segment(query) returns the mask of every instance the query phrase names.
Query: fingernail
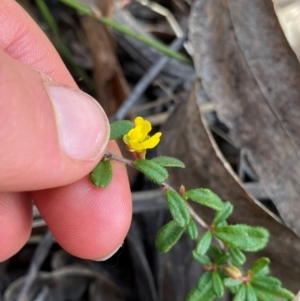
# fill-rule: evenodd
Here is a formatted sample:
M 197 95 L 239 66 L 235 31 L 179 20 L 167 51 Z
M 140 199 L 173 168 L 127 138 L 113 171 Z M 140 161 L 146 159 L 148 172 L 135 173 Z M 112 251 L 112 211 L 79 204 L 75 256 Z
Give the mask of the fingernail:
M 53 104 L 61 144 L 65 153 L 71 158 L 79 160 L 94 160 L 101 154 L 107 143 L 109 136 L 109 124 L 105 113 L 100 105 L 90 96 L 83 92 L 74 90 L 70 88 L 61 86 L 50 85 L 46 85 L 48 93 Z
M 103 261 L 107 260 L 113 256 L 123 245 L 123 242 L 121 245 L 116 248 L 113 252 L 106 256 L 99 259 L 95 259 L 94 261 Z

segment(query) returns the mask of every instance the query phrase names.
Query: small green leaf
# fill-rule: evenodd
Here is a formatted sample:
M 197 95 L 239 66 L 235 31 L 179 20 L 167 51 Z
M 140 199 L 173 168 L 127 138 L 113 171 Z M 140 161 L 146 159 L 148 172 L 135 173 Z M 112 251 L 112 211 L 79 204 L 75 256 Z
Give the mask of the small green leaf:
M 281 287 L 281 282 L 276 278 L 269 276 L 256 275 L 251 278 L 251 284 L 253 287 L 255 291 L 258 298 L 263 300 L 264 301 L 268 299 L 269 300 L 278 300 L 278 298 L 284 298 L 284 300 L 290 300 L 294 298 L 294 294 L 291 292 Z
M 225 278 L 224 281 L 223 280 L 225 286 L 229 288 L 237 287 L 238 286 L 243 283 L 243 280 L 230 278 Z
M 269 232 L 265 229 L 261 227 L 253 227 L 246 225 L 239 224 L 237 225 L 231 225 L 220 227 L 215 228 L 213 234 L 218 238 L 223 241 L 240 249 L 245 251 L 254 252 L 263 249 L 266 245 L 268 241 L 269 236 Z
M 251 269 L 254 275 L 267 275 L 269 272 L 269 268 L 270 260 L 268 258 L 264 257 L 257 259 L 254 263 Z
M 219 258 L 219 257 L 223 255 L 224 252 L 218 247 L 214 245 L 211 245 L 209 249 L 209 255 L 212 256 L 213 260 L 214 258 L 214 261 Z
M 216 297 L 216 296 L 213 290 L 212 285 L 211 273 L 212 272 L 208 271 L 201 276 L 197 282 L 197 287 L 189 293 L 187 298 L 186 301 L 213 301 Z
M 229 249 L 229 253 L 231 257 L 233 262 L 236 266 L 240 266 L 244 264 L 246 260 L 246 257 L 242 251 L 234 246 L 230 246 Z
M 156 246 L 159 252 L 165 253 L 169 251 L 177 242 L 180 238 L 184 230 L 184 227 L 180 227 L 176 221 L 171 221 L 162 227 L 159 231 L 156 240 Z
M 250 285 L 252 284 L 247 283 L 246 286 L 246 300 L 249 301 L 257 301 L 257 297 L 255 292 L 252 286 Z
M 251 278 L 251 283 L 257 287 L 261 288 L 274 289 L 281 286 L 281 284 L 280 280 L 274 277 L 268 276 L 263 276 L 259 275 L 259 276 L 256 275 Z
M 156 163 L 164 167 L 174 167 L 183 168 L 185 167 L 184 163 L 179 160 L 179 159 L 171 157 L 163 156 L 159 156 L 161 157 L 156 157 L 152 159 L 151 160 L 151 161 Z
M 194 220 L 191 218 L 189 223 L 188 224 L 186 229 L 187 231 L 187 233 L 190 239 L 195 240 L 193 239 L 197 239 L 198 235 L 198 228 Z
M 213 290 L 217 297 L 220 297 L 224 295 L 224 286 L 221 278 L 218 272 L 217 271 L 213 271 L 212 274 L 212 282 Z
M 222 265 L 228 262 L 229 258 L 230 258 L 229 254 L 225 253 L 223 253 L 223 254 L 214 260 L 214 263 L 217 265 Z
M 216 297 L 213 291 L 211 285 L 209 288 L 205 288 L 205 289 L 201 291 L 197 289 L 197 288 L 190 291 L 186 299 L 186 301 L 211 301 L 215 300 Z
M 200 255 L 204 255 L 207 251 L 209 248 L 211 244 L 212 238 L 212 233 L 209 231 L 207 231 L 201 238 L 198 243 L 195 249 L 196 253 Z
M 212 273 L 211 271 L 207 271 L 205 272 L 204 272 L 200 278 L 199 278 L 197 282 L 197 286 L 198 290 L 202 290 L 206 287 L 211 287 L 212 285 Z
M 252 285 L 256 295 L 260 301 L 287 301 L 294 300 L 292 299 L 296 296 L 293 293 L 287 290 L 280 287 L 272 290 L 264 289 L 258 287 L 254 285 Z
M 214 219 L 213 224 L 214 225 L 219 225 L 219 224 L 224 222 L 231 214 L 233 211 L 233 206 L 230 202 L 226 202 L 225 201 L 223 210 L 217 212 Z
M 145 159 L 138 159 L 133 162 L 134 166 L 152 181 L 158 184 L 162 184 L 168 177 L 168 173 L 166 169 L 160 165 L 149 160 Z
M 208 256 L 204 255 L 200 255 L 195 252 L 197 251 L 193 251 L 192 253 L 193 259 L 200 263 L 200 264 L 204 264 L 203 265 L 211 263 L 211 261 Z
M 184 195 L 185 198 L 188 198 L 195 202 L 200 204 L 211 208 L 217 211 L 223 210 L 224 206 L 222 200 L 214 193 L 211 190 L 207 189 L 197 188 L 199 189 L 192 189 L 185 192 Z
M 246 289 L 244 285 L 242 285 L 239 289 L 235 296 L 234 295 L 233 301 L 246 301 Z
M 166 197 L 168 206 L 171 214 L 174 220 L 182 227 L 184 227 L 190 223 L 191 217 L 186 203 L 182 197 L 176 192 L 172 190 L 167 190 L 166 193 Z
M 95 186 L 103 188 L 108 186 L 111 181 L 112 177 L 112 166 L 110 160 L 104 159 L 102 160 L 101 160 L 91 173 L 89 177 L 91 181 Z
M 117 121 L 110 124 L 110 136 L 109 140 L 113 140 L 121 138 L 129 132 L 133 127 L 134 126 L 132 122 L 127 120 L 120 120 L 122 121 Z

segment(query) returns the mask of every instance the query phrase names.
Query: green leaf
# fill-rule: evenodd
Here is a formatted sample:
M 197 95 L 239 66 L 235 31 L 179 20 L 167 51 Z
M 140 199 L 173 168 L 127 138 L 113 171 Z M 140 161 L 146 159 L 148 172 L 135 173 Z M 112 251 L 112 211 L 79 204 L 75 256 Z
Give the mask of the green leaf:
M 184 227 L 180 227 L 176 221 L 171 221 L 162 227 L 159 231 L 156 240 L 156 246 L 159 252 L 165 253 L 169 251 L 177 242 L 180 238 L 184 230 Z
M 109 140 L 113 140 L 121 138 L 129 132 L 134 126 L 132 122 L 127 120 L 120 120 L 122 121 L 117 121 L 110 124 L 110 136 Z
M 269 236 L 269 232 L 265 229 L 261 227 L 253 227 L 246 225 L 239 224 L 237 225 L 231 225 L 220 227 L 215 228 L 213 234 L 218 238 L 223 241 L 240 249 L 245 251 L 254 252 L 263 249 L 266 245 L 268 241 Z
M 247 283 L 246 286 L 246 300 L 249 301 L 257 301 L 257 297 L 255 292 L 252 286 L 250 285 L 252 284 Z
M 294 298 L 294 294 L 291 292 L 281 287 L 281 283 L 279 279 L 269 276 L 256 275 L 251 278 L 251 283 L 255 291 L 258 298 L 264 301 L 268 299 L 269 300 L 278 300 L 278 298 L 284 298 L 284 300 L 290 300 Z
M 209 255 L 212 256 L 213 260 L 214 258 L 214 261 L 218 259 L 218 258 L 224 254 L 224 252 L 218 247 L 214 245 L 211 245 L 209 249 Z
M 204 255 L 207 251 L 209 248 L 211 244 L 212 238 L 212 233 L 209 231 L 207 231 L 201 238 L 198 243 L 195 249 L 196 253 L 200 255 Z
M 238 286 L 243 283 L 243 280 L 230 278 L 225 278 L 224 281 L 223 280 L 225 286 L 229 288 L 237 287 Z
M 212 284 L 212 273 L 211 271 L 207 271 L 205 272 L 204 272 L 198 280 L 197 283 L 197 287 L 200 291 L 201 290 L 205 287 L 207 286 L 211 286 Z
M 104 159 L 102 160 L 101 160 L 91 173 L 89 177 L 91 181 L 95 186 L 103 188 L 108 186 L 111 181 L 112 177 L 112 166 L 110 160 Z
M 214 263 L 217 265 L 222 265 L 228 262 L 229 258 L 230 258 L 229 254 L 225 253 L 223 253 L 223 254 L 214 260 Z
M 274 277 L 268 276 L 264 276 L 258 275 L 251 277 L 251 283 L 257 287 L 261 288 L 274 289 L 281 286 L 281 284 L 280 280 Z
M 218 272 L 217 271 L 213 271 L 212 274 L 212 284 L 213 290 L 217 297 L 220 297 L 224 295 L 224 286 L 221 278 Z
M 211 263 L 211 262 L 208 256 L 204 255 L 200 255 L 195 252 L 197 251 L 193 251 L 192 253 L 193 259 L 194 259 L 201 264 L 207 264 Z
M 218 225 L 223 222 L 230 216 L 233 211 L 233 206 L 230 202 L 226 202 L 222 205 L 224 206 L 223 210 L 217 212 L 213 221 L 213 225 Z
M 186 203 L 182 197 L 176 192 L 172 190 L 167 190 L 166 193 L 166 197 L 168 206 L 171 214 L 174 220 L 182 227 L 184 227 L 190 223 L 191 217 Z
M 214 193 L 211 190 L 207 189 L 200 188 L 196 189 L 192 189 L 185 192 L 184 195 L 185 198 L 188 198 L 195 202 L 200 204 L 211 208 L 217 211 L 223 210 L 224 206 L 222 200 Z
M 201 291 L 197 289 L 197 288 L 190 291 L 186 299 L 186 301 L 211 301 L 215 300 L 216 297 L 213 291 L 211 286 L 207 288 L 205 288 L 202 290 Z
M 246 260 L 246 257 L 242 251 L 234 246 L 231 245 L 229 248 L 229 253 L 231 257 L 233 262 L 236 266 L 240 266 L 244 264 Z
M 242 285 L 239 289 L 235 296 L 234 295 L 233 301 L 245 301 L 246 299 L 246 289 L 244 285 Z
M 138 159 L 133 162 L 134 166 L 152 181 L 158 184 L 162 184 L 168 177 L 168 173 L 166 169 L 160 165 L 149 160 L 145 159 Z
M 264 257 L 263 257 L 256 260 L 251 268 L 251 271 L 256 275 L 267 275 L 269 272 L 269 268 L 270 260 L 268 258 Z
M 179 159 L 171 157 L 163 156 L 159 156 L 161 157 L 156 157 L 152 159 L 151 160 L 151 161 L 164 167 L 174 167 L 183 168 L 185 167 L 184 163 L 179 160 Z
M 281 288 L 280 287 L 275 289 L 269 290 L 260 288 L 254 285 L 252 285 L 256 295 L 260 301 L 287 301 L 294 300 L 292 299 L 296 296 L 293 293 L 285 289 Z
M 212 287 L 212 276 L 210 271 L 208 271 L 203 274 L 202 275 L 197 282 L 196 289 L 192 290 L 189 294 L 186 300 L 189 301 L 213 301 L 216 297 Z
M 186 229 L 187 231 L 187 233 L 190 239 L 195 240 L 193 239 L 197 239 L 198 235 L 198 228 L 194 220 L 191 218 L 189 223 L 188 224 Z

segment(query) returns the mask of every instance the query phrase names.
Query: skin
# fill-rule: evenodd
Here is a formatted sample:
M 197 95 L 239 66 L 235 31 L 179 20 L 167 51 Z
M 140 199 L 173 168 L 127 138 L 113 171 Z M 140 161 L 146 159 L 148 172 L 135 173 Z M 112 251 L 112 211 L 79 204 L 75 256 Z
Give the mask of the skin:
M 49 97 L 45 91 L 45 84 L 52 79 L 55 85 L 64 85 L 78 90 L 77 86 L 54 48 L 47 38 L 25 11 L 14 0 L 0 0 L 0 139 L 1 143 L 0 152 L 0 261 L 6 260 L 22 248 L 30 236 L 32 216 L 32 199 L 45 220 L 58 243 L 71 254 L 82 258 L 98 260 L 115 251 L 122 243 L 129 229 L 132 213 L 131 196 L 125 167 L 121 163 L 113 162 L 113 180 L 107 188 L 100 189 L 93 186 L 87 176 L 99 161 L 105 150 L 121 155 L 115 142 L 103 142 L 101 153 L 90 160 L 75 160 L 63 154 L 57 140 L 57 132 L 54 125 L 53 111 L 49 105 Z M 43 116 L 45 127 L 41 130 L 40 121 L 32 116 Z M 109 135 L 107 127 L 102 129 Z

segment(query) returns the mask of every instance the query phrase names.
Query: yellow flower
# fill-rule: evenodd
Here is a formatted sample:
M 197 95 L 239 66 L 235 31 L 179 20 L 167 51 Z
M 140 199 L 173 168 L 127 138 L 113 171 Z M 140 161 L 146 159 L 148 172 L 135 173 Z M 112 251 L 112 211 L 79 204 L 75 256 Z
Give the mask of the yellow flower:
M 159 142 L 162 134 L 163 133 L 159 132 L 155 134 L 151 137 L 148 135 L 152 128 L 152 126 L 150 122 L 146 120 L 145 120 L 141 117 L 136 117 L 134 121 L 135 123 L 135 127 L 128 132 L 129 133 L 123 136 L 123 140 L 126 145 L 128 145 L 130 151 L 133 152 L 142 153 L 146 151 L 146 149 L 151 149 L 155 147 Z

